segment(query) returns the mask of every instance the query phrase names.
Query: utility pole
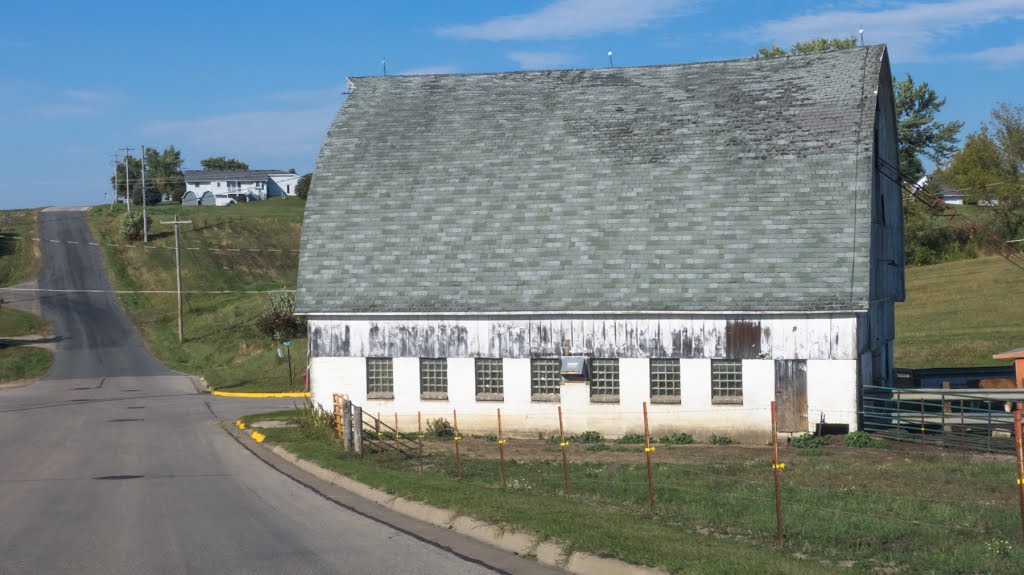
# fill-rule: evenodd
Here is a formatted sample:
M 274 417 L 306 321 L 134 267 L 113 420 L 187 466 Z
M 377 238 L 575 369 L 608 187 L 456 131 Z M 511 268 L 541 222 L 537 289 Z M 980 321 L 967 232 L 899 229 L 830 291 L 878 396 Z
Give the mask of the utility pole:
M 126 200 L 127 210 L 130 214 L 131 201 L 130 203 L 130 188 L 129 165 L 129 158 L 130 160 L 129 152 L 133 150 L 132 148 L 125 147 L 125 161 L 126 183 Z
M 191 224 L 193 221 L 180 221 L 176 213 L 174 221 L 167 222 L 167 221 L 160 222 L 161 224 L 174 225 L 175 235 L 175 253 L 176 265 L 177 287 L 177 304 L 178 334 L 179 344 L 183 342 L 182 296 L 181 272 L 179 238 L 179 226 L 182 224 Z
M 148 243 L 147 205 L 145 178 L 145 154 L 146 150 L 145 146 L 141 146 L 141 153 L 142 187 L 143 215 L 143 221 L 144 243 Z

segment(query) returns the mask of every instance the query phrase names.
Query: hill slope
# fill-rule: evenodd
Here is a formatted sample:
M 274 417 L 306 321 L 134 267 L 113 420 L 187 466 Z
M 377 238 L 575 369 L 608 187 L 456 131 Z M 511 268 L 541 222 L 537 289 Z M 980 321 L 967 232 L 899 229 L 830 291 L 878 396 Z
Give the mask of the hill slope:
M 909 268 L 906 275 L 907 301 L 896 305 L 896 325 L 895 362 L 897 366 L 907 368 L 1006 365 L 1006 361 L 992 360 L 992 354 L 1024 346 L 1024 272 L 1000 257 L 986 257 L 971 260 Z
M 156 357 L 171 369 L 204 376 L 212 388 L 234 391 L 269 391 L 289 388 L 287 365 L 277 357 L 277 344 L 259 334 L 253 324 L 264 308 L 265 295 L 239 292 L 295 288 L 297 268 L 297 251 L 305 201 L 289 198 L 222 207 L 163 205 L 150 208 L 151 223 L 149 247 L 120 240 L 119 225 L 126 207 L 120 205 L 112 212 L 108 205 L 89 210 L 87 218 L 97 242 L 118 244 L 102 246 L 115 290 L 175 290 L 174 227 L 158 223 L 178 217 L 193 223 L 181 226 L 182 289 L 186 291 L 231 291 L 224 294 L 188 293 L 184 306 L 185 344 L 177 342 L 176 294 L 123 294 L 120 299 Z M 296 341 L 291 351 L 296 388 L 301 385 L 300 375 L 305 366 L 305 338 Z

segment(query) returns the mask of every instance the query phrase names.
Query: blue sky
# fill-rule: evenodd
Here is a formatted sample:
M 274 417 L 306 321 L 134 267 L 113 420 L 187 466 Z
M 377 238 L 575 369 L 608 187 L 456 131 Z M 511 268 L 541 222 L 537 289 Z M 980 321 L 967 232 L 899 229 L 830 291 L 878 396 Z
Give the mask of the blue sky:
M 103 203 L 116 148 L 174 145 L 183 150 L 187 168 L 198 168 L 200 159 L 215 155 L 236 156 L 254 168 L 312 170 L 324 132 L 342 102 L 345 77 L 380 74 L 385 56 L 389 74 L 454 73 L 607 66 L 609 49 L 617 66 L 676 63 L 749 57 L 773 42 L 783 46 L 818 36 L 849 36 L 863 26 L 866 43 L 888 43 L 896 76 L 909 73 L 949 99 L 941 119 L 966 121 L 966 131 L 975 130 L 998 101 L 1024 105 L 1024 0 L 950 0 L 931 2 L 755 2 L 679 0 L 566 0 L 463 2 L 353 2 L 321 1 L 259 2 L 4 0 L 0 20 L 0 163 L 5 183 L 0 189 L 0 208 Z

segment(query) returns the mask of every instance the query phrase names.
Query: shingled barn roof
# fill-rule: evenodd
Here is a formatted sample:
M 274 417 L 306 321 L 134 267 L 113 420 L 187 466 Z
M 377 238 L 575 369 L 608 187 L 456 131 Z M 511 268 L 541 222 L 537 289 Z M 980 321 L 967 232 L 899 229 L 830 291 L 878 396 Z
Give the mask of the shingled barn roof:
M 889 73 L 884 45 L 804 56 L 645 67 L 458 75 L 396 76 L 352 78 L 355 87 L 329 128 L 312 181 L 301 242 L 296 310 L 301 313 L 348 313 L 760 311 L 867 309 L 875 109 L 880 73 Z

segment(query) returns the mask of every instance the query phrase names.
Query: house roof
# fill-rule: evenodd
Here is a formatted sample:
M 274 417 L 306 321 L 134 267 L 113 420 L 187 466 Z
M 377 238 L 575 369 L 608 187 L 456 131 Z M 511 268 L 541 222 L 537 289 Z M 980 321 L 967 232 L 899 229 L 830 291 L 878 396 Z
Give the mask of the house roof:
M 880 71 L 888 69 L 884 45 L 814 55 L 661 66 L 465 75 L 353 77 L 355 87 L 328 130 L 312 181 L 301 241 L 296 309 L 300 313 L 418 313 L 826 310 L 867 308 L 874 120 Z
M 184 170 L 183 174 L 186 182 L 225 181 L 264 181 L 271 175 L 278 175 L 289 174 L 289 172 L 282 170 Z

